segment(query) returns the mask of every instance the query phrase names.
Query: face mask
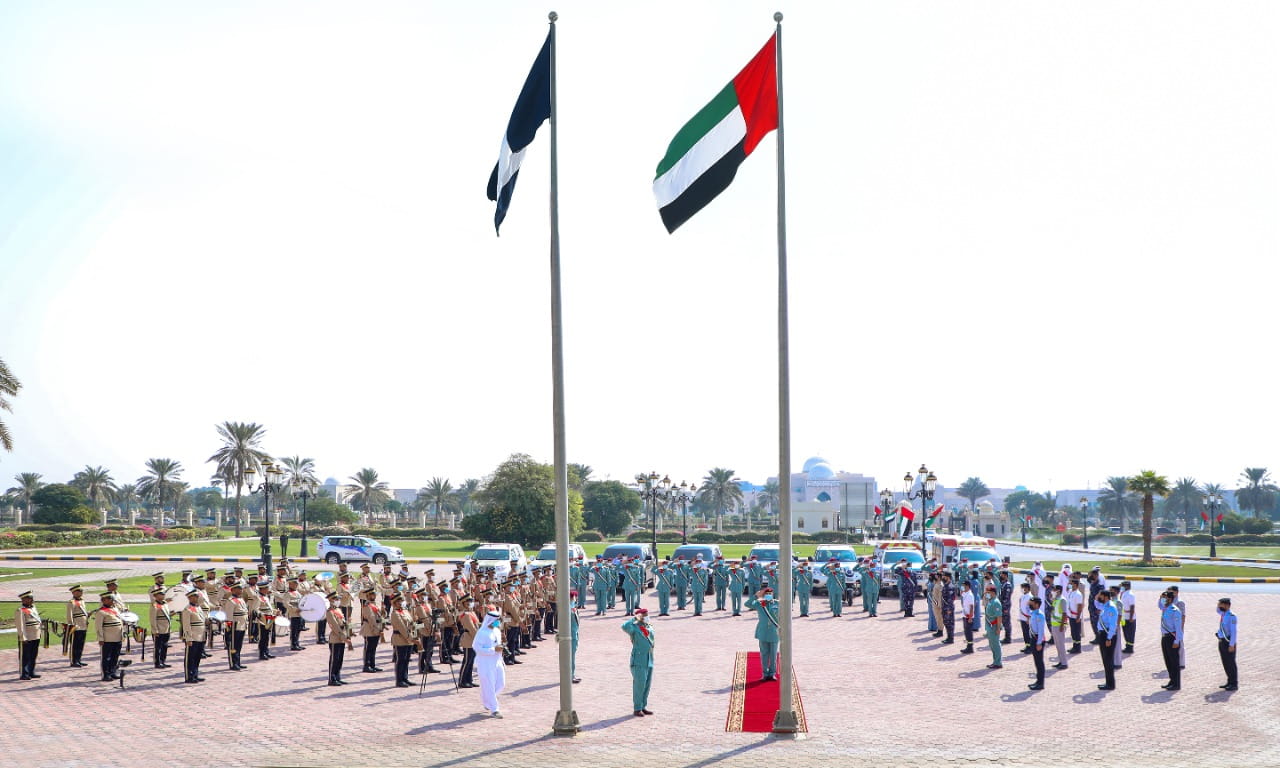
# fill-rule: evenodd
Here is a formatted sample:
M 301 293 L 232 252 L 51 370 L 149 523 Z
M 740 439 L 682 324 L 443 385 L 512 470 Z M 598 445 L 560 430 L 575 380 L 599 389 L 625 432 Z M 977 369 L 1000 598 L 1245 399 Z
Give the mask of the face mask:
M 1225 615 L 1226 611 L 1226 610 L 1220 607 L 1218 608 L 1217 609 L 1217 613 L 1220 615 Z
M 1167 599 L 1163 597 L 1159 599 L 1159 606 L 1163 608 L 1164 607 L 1166 607 L 1168 603 Z
M 451 591 L 450 588 L 451 587 L 446 586 L 442 588 L 444 593 L 448 593 Z

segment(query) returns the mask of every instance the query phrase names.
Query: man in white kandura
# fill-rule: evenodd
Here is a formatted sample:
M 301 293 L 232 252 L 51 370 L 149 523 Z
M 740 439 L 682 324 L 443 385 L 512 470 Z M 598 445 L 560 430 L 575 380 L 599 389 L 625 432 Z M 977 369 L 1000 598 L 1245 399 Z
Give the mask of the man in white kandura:
M 505 670 L 502 655 L 502 637 L 500 629 L 501 613 L 489 610 L 473 641 L 473 650 L 475 654 L 475 669 L 479 677 L 480 691 L 483 706 L 492 717 L 501 718 L 498 701 L 498 695 L 505 686 Z

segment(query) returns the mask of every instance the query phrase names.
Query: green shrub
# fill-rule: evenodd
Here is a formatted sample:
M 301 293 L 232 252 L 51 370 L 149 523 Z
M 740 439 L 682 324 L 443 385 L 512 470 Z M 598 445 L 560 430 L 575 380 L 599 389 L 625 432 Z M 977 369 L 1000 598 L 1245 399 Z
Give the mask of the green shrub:
M 1114 566 L 1146 568 L 1153 568 L 1180 567 L 1182 563 L 1178 560 L 1169 558 L 1154 557 L 1150 563 L 1145 562 L 1140 559 L 1119 559 L 1114 562 Z
M 643 530 L 633 532 L 627 536 L 626 541 L 633 543 L 641 543 L 654 541 L 652 531 Z M 661 543 L 677 543 L 681 541 L 682 537 L 679 531 L 666 530 L 662 531 L 657 534 L 657 541 Z
M 605 541 L 604 535 L 598 531 L 592 530 L 586 530 L 577 535 L 577 542 L 581 543 L 586 542 L 601 542 Z
M 28 531 L 9 531 L 11 532 L 0 533 L 0 549 L 8 549 L 27 548 L 35 546 L 37 533 Z
M 846 533 L 841 531 L 822 531 L 808 535 L 809 539 L 814 543 L 844 543 L 845 539 Z M 861 538 L 861 534 L 848 533 L 849 541 L 854 541 L 856 536 L 860 542 Z

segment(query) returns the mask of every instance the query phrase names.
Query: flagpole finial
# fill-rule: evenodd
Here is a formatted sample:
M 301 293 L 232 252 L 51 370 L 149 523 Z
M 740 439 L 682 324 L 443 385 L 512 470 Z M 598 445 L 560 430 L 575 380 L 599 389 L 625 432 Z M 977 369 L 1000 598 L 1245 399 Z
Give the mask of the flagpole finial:
M 548 13 L 548 17 L 549 21 L 554 24 L 558 19 L 558 14 L 554 11 Z
M 780 23 L 783 19 L 783 14 L 780 12 L 775 12 L 773 18 L 775 22 Z

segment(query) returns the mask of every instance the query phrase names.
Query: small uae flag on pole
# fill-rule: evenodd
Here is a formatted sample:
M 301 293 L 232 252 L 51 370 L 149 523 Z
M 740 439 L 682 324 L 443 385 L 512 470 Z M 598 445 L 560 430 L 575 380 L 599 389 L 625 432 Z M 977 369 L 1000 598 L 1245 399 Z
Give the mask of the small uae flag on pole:
M 777 129 L 779 120 L 775 34 L 735 78 L 679 130 L 657 167 L 654 189 L 662 221 L 670 234 L 726 189 L 733 180 L 739 165 L 752 153 L 765 135 Z
M 938 518 L 944 507 L 944 504 L 937 504 L 931 513 L 927 517 L 923 525 L 927 528 L 931 527 Z
M 908 502 L 904 501 L 899 505 L 899 529 L 900 535 L 905 534 L 909 529 L 916 516 L 915 512 Z

